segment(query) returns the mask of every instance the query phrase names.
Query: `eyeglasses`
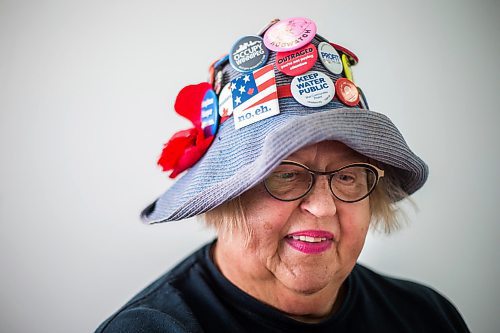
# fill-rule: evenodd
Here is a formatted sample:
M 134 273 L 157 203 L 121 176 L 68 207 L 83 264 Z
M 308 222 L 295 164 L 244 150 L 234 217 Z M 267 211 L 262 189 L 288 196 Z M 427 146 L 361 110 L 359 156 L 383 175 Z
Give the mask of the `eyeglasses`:
M 302 164 L 292 161 L 284 160 L 264 181 L 264 185 L 268 193 L 273 197 L 282 201 L 292 201 L 297 200 L 307 195 L 313 187 L 315 183 L 317 175 L 323 175 L 328 176 L 329 184 L 330 189 L 335 198 L 348 203 L 353 203 L 364 199 L 374 190 L 380 178 L 384 176 L 384 171 L 370 164 L 364 163 L 356 163 L 347 165 L 333 171 L 315 171 Z

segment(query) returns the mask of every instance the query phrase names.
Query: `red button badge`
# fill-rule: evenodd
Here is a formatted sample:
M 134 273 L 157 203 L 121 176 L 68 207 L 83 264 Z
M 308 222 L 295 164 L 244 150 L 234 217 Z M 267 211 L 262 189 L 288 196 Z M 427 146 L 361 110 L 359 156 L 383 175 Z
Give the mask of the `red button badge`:
M 359 93 L 354 83 L 349 80 L 345 78 L 339 78 L 335 83 L 335 87 L 336 93 L 338 97 L 341 102 L 348 106 L 356 106 L 359 102 Z
M 315 46 L 311 42 L 309 44 L 299 49 L 287 52 L 281 52 L 277 53 L 275 62 L 277 69 L 287 75 L 291 76 L 295 76 L 300 75 L 310 70 L 313 66 L 317 60 L 318 56 L 318 52 Z

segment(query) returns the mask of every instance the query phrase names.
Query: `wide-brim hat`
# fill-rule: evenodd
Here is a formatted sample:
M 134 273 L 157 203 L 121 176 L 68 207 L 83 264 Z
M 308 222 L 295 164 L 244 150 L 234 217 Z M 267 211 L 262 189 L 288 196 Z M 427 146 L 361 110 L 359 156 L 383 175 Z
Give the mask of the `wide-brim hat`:
M 391 178 L 409 195 L 418 190 L 426 181 L 428 174 L 428 167 L 408 146 L 399 130 L 387 116 L 365 108 L 366 100 L 353 107 L 345 105 L 336 95 L 328 104 L 317 107 L 304 106 L 289 94 L 279 97 L 279 113 L 246 126 L 236 129 L 234 116 L 228 118 L 220 125 L 211 145 L 201 159 L 188 170 L 164 193 L 141 213 L 141 217 L 145 223 L 156 223 L 180 220 L 202 214 L 238 196 L 261 182 L 285 158 L 302 147 L 326 140 L 338 141 L 383 166 L 388 166 Z M 221 65 L 223 86 L 243 74 L 226 63 Z M 324 73 L 334 82 L 345 76 L 344 72 L 337 74 L 329 71 L 318 59 L 309 70 Z M 277 87 L 291 85 L 294 77 L 284 74 L 275 68 L 274 72 Z M 275 64 L 276 52 L 270 51 L 266 64 Z M 316 46 L 325 40 L 317 34 L 311 42 Z M 404 197 L 399 196 L 392 198 L 396 202 Z M 342 48 L 339 53 L 350 52 Z

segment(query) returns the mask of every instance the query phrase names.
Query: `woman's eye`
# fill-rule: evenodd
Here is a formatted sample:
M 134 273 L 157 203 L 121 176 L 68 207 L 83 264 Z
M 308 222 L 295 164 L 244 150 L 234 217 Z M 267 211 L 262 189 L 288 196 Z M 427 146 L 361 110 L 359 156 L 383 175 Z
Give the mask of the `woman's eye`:
M 275 174 L 276 177 L 281 180 L 285 180 L 289 181 L 295 179 L 297 175 L 296 173 L 292 172 L 280 172 Z
M 349 184 L 355 182 L 355 178 L 353 175 L 349 174 L 341 173 L 342 174 L 337 174 L 335 178 L 342 183 L 347 184 Z

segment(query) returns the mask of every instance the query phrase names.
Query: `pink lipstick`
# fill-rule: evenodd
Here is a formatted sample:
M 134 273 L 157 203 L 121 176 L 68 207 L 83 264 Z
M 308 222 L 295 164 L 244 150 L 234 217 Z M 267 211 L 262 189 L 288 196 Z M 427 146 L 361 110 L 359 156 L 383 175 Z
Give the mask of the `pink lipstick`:
M 318 230 L 305 230 L 290 234 L 285 237 L 286 243 L 296 250 L 308 254 L 314 254 L 321 253 L 329 249 L 332 245 L 334 237 L 332 233 L 326 231 Z

